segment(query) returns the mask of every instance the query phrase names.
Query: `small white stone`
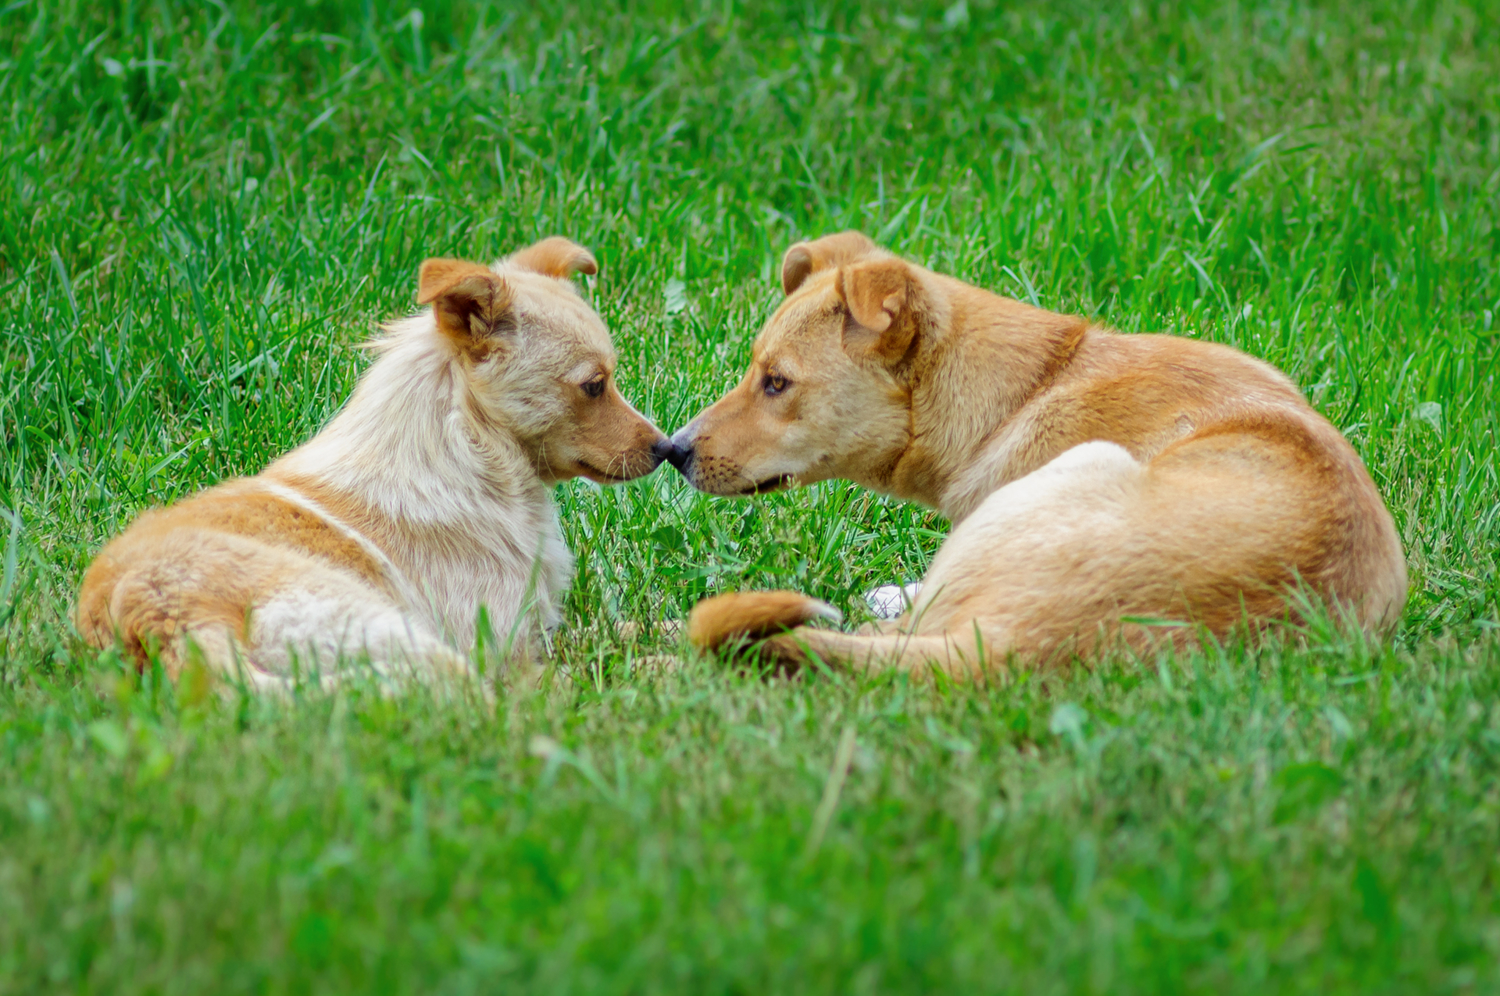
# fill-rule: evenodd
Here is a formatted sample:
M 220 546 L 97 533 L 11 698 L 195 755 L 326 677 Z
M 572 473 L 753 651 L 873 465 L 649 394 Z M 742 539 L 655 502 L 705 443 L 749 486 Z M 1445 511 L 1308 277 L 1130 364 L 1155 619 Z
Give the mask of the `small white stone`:
M 921 583 L 912 583 L 904 585 L 885 585 L 867 592 L 864 597 L 873 614 L 880 619 L 895 619 L 909 609 L 921 588 Z

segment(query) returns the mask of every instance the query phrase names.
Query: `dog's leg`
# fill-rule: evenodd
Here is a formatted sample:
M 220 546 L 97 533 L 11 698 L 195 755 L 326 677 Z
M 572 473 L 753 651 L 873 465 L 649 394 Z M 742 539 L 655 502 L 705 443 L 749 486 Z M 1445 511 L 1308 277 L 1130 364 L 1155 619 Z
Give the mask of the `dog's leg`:
M 425 623 L 408 615 L 372 589 L 332 577 L 313 579 L 322 583 L 280 589 L 255 607 L 250 619 L 250 655 L 260 669 L 284 681 L 316 679 L 325 689 L 366 678 L 391 691 L 407 684 L 477 676 L 471 661 L 428 629 Z
M 121 575 L 109 595 L 107 622 L 139 667 L 145 667 L 150 653 L 155 652 L 168 678 L 176 680 L 191 657 L 221 678 L 234 676 L 236 669 L 235 645 L 245 619 L 244 592 L 235 590 L 206 594 L 193 583 L 198 579 L 168 563 L 150 563 Z M 98 632 L 89 634 L 101 646 L 104 627 L 96 622 Z
M 951 678 L 966 679 L 1003 672 L 1003 656 L 997 655 L 978 631 L 965 639 L 949 634 L 917 634 L 896 632 L 880 634 L 851 634 L 830 630 L 802 627 L 768 639 L 756 648 L 761 655 L 785 670 L 795 670 L 811 665 L 813 657 L 832 667 L 868 671 L 898 670 L 919 677 L 928 677 L 937 671 Z
M 819 614 L 817 601 L 791 593 L 758 593 L 709 599 L 695 609 L 689 626 L 692 642 L 706 650 L 764 638 L 760 653 L 789 670 L 805 665 L 813 654 L 830 666 L 902 669 L 916 674 L 939 671 L 959 678 L 997 667 L 1013 652 L 1038 662 L 1078 648 L 1076 637 L 1092 638 L 1116 601 L 1117 589 L 1150 558 L 1149 552 L 1129 547 L 1130 517 L 1144 468 L 1122 448 L 1108 443 L 1089 443 L 1069 451 L 1046 467 L 996 492 L 952 532 L 934 562 L 911 609 L 899 621 L 875 625 L 873 633 L 847 634 L 803 627 Z
M 710 599 L 695 609 L 689 632 L 697 646 L 711 648 L 764 639 L 759 653 L 789 670 L 806 665 L 814 654 L 827 665 L 972 675 L 1014 656 L 1038 667 L 1122 645 L 1146 653 L 1169 643 L 1181 647 L 1195 641 L 1199 626 L 1223 634 L 1249 616 L 1275 617 L 1296 574 L 1267 551 L 1302 549 L 1314 527 L 1298 517 L 1299 483 L 1289 474 L 1267 480 L 1266 470 L 1255 463 L 1255 443 L 1217 437 L 1148 469 L 1123 448 L 1107 442 L 1081 443 L 1038 470 L 997 490 L 954 529 L 934 560 L 911 610 L 890 630 L 854 635 L 804 627 L 820 603 L 787 592 L 746 595 L 747 603 Z
M 991 665 L 1008 644 L 1003 638 L 974 629 L 967 633 L 915 633 L 889 629 L 882 632 L 845 633 L 802 625 L 816 618 L 838 619 L 836 611 L 820 601 L 792 592 L 778 591 L 731 594 L 708 599 L 695 608 L 689 620 L 689 640 L 701 649 L 715 651 L 753 643 L 749 653 L 780 669 L 793 672 L 809 665 L 814 657 L 830 666 L 878 670 L 892 668 L 919 675 L 939 671 L 954 677 L 973 677 Z

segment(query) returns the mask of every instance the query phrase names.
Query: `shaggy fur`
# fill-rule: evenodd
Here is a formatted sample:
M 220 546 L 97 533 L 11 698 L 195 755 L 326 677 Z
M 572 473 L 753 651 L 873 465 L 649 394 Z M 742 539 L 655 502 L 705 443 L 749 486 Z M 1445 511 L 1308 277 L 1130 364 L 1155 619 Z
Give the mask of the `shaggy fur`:
M 83 579 L 75 620 L 84 639 L 101 648 L 118 639 L 142 663 L 153 648 L 174 676 L 193 652 L 221 677 L 241 675 L 255 688 L 284 687 L 298 669 L 321 672 L 327 681 L 366 661 L 382 679 L 470 673 L 478 610 L 486 608 L 490 629 L 521 655 L 538 628 L 556 626 L 572 567 L 550 495 L 552 484 L 581 474 L 604 484 L 633 478 L 655 469 L 666 439 L 619 395 L 613 383 L 615 356 L 606 328 L 566 278 L 597 269 L 587 250 L 555 236 L 488 267 L 456 260 L 428 260 L 420 269 L 418 302 L 432 307 L 387 327 L 375 361 L 342 411 L 318 435 L 253 477 L 231 481 L 171 507 L 147 512 L 103 549 Z
M 743 381 L 674 436 L 674 462 L 694 486 L 719 495 L 749 495 L 839 476 L 938 509 L 955 523 L 909 612 L 893 624 L 859 635 L 798 626 L 817 608 L 799 595 L 781 601 L 783 634 L 767 640 L 766 653 L 792 666 L 812 651 L 831 664 L 974 673 L 1016 657 L 1034 664 L 1092 655 L 1121 643 L 1139 649 L 1287 618 L 1290 593 L 1303 586 L 1374 634 L 1398 620 L 1407 594 L 1404 558 L 1388 511 L 1353 449 L 1278 370 L 1228 347 L 1164 335 L 1120 335 L 961 283 L 890 255 L 856 232 L 792 246 L 782 265 L 786 300 L 760 334 Z M 709 648 L 773 629 L 762 594 L 737 609 L 733 595 L 701 606 L 690 622 L 695 643 Z

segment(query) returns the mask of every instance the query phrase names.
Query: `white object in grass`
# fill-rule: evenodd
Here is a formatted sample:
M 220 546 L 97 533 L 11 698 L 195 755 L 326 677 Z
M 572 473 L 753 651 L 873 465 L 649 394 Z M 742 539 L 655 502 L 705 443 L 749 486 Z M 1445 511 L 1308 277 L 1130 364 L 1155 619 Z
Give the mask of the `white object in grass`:
M 878 618 L 887 620 L 899 617 L 911 606 L 921 589 L 919 581 L 903 585 L 887 585 L 876 588 L 866 593 L 864 598 L 872 613 Z

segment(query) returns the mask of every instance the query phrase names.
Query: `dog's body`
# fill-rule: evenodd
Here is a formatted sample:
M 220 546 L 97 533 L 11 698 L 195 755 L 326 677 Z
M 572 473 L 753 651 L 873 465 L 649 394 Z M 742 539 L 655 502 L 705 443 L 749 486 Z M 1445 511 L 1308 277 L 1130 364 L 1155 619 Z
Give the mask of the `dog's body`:
M 103 549 L 85 576 L 76 613 L 79 631 L 101 648 L 118 638 L 140 661 L 155 646 L 170 674 L 179 670 L 194 647 L 211 670 L 264 688 L 283 687 L 299 668 L 336 681 L 339 666 L 368 663 L 381 679 L 468 672 L 478 612 L 485 608 L 489 630 L 521 652 L 537 629 L 556 625 L 572 566 L 549 491 L 555 482 L 581 474 L 609 484 L 654 470 L 666 440 L 619 396 L 612 383 L 614 352 L 604 325 L 565 279 L 577 270 L 595 272 L 592 256 L 566 240 L 553 237 L 489 267 L 449 260 L 429 260 L 422 268 L 418 299 L 432 308 L 392 326 L 350 401 L 322 432 L 254 477 L 228 482 L 174 506 L 145 513 Z
M 955 523 L 907 615 L 878 632 L 857 635 L 803 627 L 768 640 L 765 651 L 791 665 L 810 650 L 831 663 L 972 672 L 1014 656 L 1034 664 L 1123 643 L 1138 648 L 1190 639 L 1197 626 L 1221 637 L 1243 621 L 1257 625 L 1287 616 L 1289 595 L 1300 585 L 1377 633 L 1397 621 L 1407 595 L 1404 560 L 1390 515 L 1355 452 L 1280 371 L 1227 347 L 1172 336 L 1118 335 L 963 284 L 892 257 L 855 232 L 789 249 L 782 273 L 788 298 L 757 339 L 752 369 L 733 391 L 674 437 L 674 461 L 697 487 L 720 494 L 746 494 L 840 476 L 939 509 Z M 769 634 L 819 615 L 820 604 L 786 592 L 713 598 L 696 608 L 689 633 L 702 647 Z

